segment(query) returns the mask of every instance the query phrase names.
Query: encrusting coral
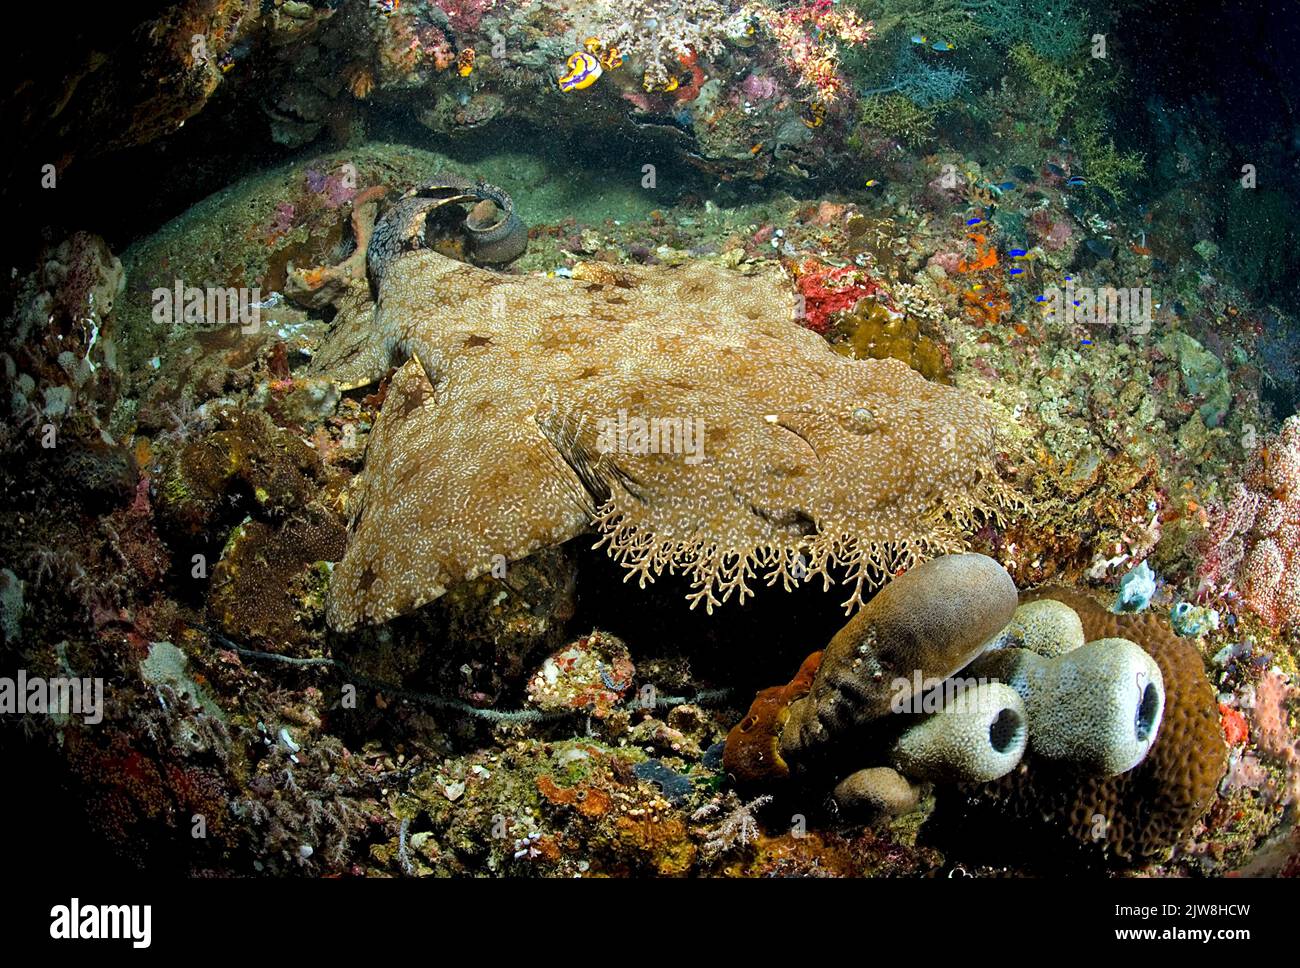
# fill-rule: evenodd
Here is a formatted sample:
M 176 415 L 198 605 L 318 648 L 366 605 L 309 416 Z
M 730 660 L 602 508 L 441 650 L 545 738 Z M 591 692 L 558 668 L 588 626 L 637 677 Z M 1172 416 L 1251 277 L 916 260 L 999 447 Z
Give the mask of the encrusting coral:
M 580 264 L 569 279 L 500 275 L 418 248 L 377 259 L 372 243 L 370 271 L 383 276 L 374 310 L 361 301 L 341 310 L 334 339 L 350 351 L 321 350 L 337 378 L 354 385 L 382 376 L 391 362 L 407 361 L 394 378 L 369 445 L 348 550 L 331 577 L 329 621 L 337 629 L 386 620 L 435 599 L 451 585 L 596 527 L 607 550 L 644 584 L 666 570 L 682 570 L 692 582 L 689 600 L 708 608 L 753 594 L 748 581 L 759 574 L 788 588 L 842 568 L 850 609 L 871 588 L 926 556 L 960 549 L 967 528 L 1016 496 L 994 473 L 995 427 L 986 405 L 962 391 L 929 383 L 899 361 L 847 361 L 795 321 L 793 297 L 778 273 L 739 274 L 702 262 L 671 268 Z M 390 235 L 381 221 L 375 239 Z

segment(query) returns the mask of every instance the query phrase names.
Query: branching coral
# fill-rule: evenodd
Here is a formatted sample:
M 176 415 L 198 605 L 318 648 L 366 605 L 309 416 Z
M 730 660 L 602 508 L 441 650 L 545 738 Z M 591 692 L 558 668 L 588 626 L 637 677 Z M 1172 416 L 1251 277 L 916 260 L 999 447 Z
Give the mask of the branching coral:
M 1020 77 L 1024 78 L 1037 96 L 1037 103 L 1042 115 L 1046 116 L 1052 129 L 1056 129 L 1073 108 L 1083 80 L 1083 69 L 1073 68 L 1041 55 L 1029 43 L 1019 43 L 1010 48 L 1009 56 Z
M 926 108 L 951 100 L 957 96 L 968 80 L 968 74 L 964 70 L 932 64 L 918 57 L 909 45 L 900 51 L 890 83 L 861 92 L 865 98 L 893 93 L 902 94 L 919 107 Z
M 1049 7 L 1041 0 L 961 0 L 961 4 L 994 39 L 1009 46 L 1021 42 L 1026 42 L 1041 55 L 1056 60 L 1063 60 L 1080 51 L 1084 42 L 1084 28 L 1082 16 L 1075 12 L 1070 0 L 1058 0 Z
M 978 39 L 986 33 L 986 29 L 966 7 L 962 0 L 930 0 L 926 3 L 915 0 L 851 0 L 850 5 L 859 10 L 863 16 L 872 18 L 881 37 L 899 30 L 909 33 L 918 33 L 936 40 L 941 39 L 953 44 L 962 45 Z
M 732 792 L 730 796 L 730 807 L 717 824 L 706 831 L 707 839 L 702 850 L 707 858 L 719 857 L 737 848 L 747 847 L 758 839 L 760 830 L 755 814 L 774 799 L 771 795 L 762 795 L 742 804 Z M 716 817 L 723 809 L 722 803 L 716 801 L 705 805 L 694 813 L 690 819 L 698 822 Z
M 811 89 L 822 103 L 834 102 L 844 91 L 845 83 L 839 72 L 840 44 L 865 45 L 872 37 L 873 25 L 868 21 L 864 21 L 853 11 L 835 8 L 830 0 L 804 0 L 791 6 L 775 7 L 754 1 L 746 6 L 745 12 L 757 19 L 778 43 L 786 66 L 797 78 L 800 85 Z
M 923 107 L 902 94 L 891 93 L 866 97 L 859 106 L 858 121 L 863 132 L 872 132 L 896 138 L 910 145 L 919 145 L 932 137 L 934 124 L 939 110 L 933 106 Z
M 634 61 L 643 67 L 646 89 L 666 87 L 686 63 L 692 63 L 695 57 L 717 55 L 722 51 L 733 11 L 725 0 L 622 0 L 603 0 L 575 4 L 570 1 L 554 4 L 576 25 L 579 37 L 596 36 L 607 49 L 616 48 L 625 60 Z
M 1099 115 L 1086 115 L 1076 122 L 1073 129 L 1073 142 L 1088 181 L 1088 191 L 1095 195 L 1100 191 L 1108 195 L 1117 206 L 1128 200 L 1126 181 L 1146 176 L 1145 155 L 1138 152 L 1121 152 L 1107 132 Z

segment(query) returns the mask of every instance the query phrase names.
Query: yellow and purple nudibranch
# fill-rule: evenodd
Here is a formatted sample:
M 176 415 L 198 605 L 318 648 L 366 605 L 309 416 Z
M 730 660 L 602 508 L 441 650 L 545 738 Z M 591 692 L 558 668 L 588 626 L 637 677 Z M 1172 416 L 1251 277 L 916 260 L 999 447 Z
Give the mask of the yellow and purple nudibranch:
M 590 53 L 582 52 L 576 52 L 568 58 L 567 63 L 568 72 L 558 79 L 559 86 L 562 91 L 571 91 L 582 90 L 592 85 L 603 74 L 603 69 L 598 59 Z
M 575 52 L 566 61 L 567 73 L 557 80 L 561 90 L 566 91 L 582 90 L 594 84 L 602 75 L 605 69 L 611 70 L 621 66 L 623 61 L 616 47 L 605 48 L 601 40 L 595 37 L 588 37 L 584 43 L 585 51 Z

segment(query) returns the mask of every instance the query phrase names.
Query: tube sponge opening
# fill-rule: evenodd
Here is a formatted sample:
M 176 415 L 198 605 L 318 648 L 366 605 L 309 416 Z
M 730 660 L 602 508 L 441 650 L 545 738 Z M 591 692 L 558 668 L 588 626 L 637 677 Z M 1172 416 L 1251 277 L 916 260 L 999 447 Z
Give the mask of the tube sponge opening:
M 958 692 L 951 703 L 938 712 L 905 730 L 896 741 L 889 758 L 897 769 L 908 777 L 946 782 L 984 782 L 1004 776 L 1019 764 L 1028 742 L 1028 718 L 1024 702 L 1018 692 L 1006 684 L 994 682 L 979 684 Z
M 995 676 L 1015 689 L 1024 699 L 1029 718 L 1030 746 L 1036 755 L 1071 763 L 1097 775 L 1108 776 L 1126 772 L 1142 762 L 1156 739 L 1164 709 L 1164 682 L 1159 666 L 1142 648 L 1127 639 L 1112 638 L 1093 641 L 1079 649 L 1048 659 L 1024 649 L 1009 649 L 987 654 L 971 666 L 973 673 Z

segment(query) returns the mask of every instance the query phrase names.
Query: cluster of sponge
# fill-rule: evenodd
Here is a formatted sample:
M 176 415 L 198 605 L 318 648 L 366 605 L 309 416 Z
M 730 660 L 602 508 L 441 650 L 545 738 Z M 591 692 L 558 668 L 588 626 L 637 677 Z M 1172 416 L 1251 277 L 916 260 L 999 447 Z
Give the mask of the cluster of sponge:
M 990 823 L 1006 824 L 1008 835 L 1022 842 L 1032 829 L 1054 843 L 1095 847 L 1107 856 L 1134 863 L 1159 856 L 1187 837 L 1211 806 L 1227 764 L 1227 748 L 1220 727 L 1216 695 L 1196 646 L 1174 634 L 1166 621 L 1153 612 L 1114 614 L 1083 592 L 1052 587 L 1026 596 L 1039 600 L 1053 599 L 1071 608 L 1082 621 L 1086 637 L 1097 641 L 1122 637 L 1139 645 L 1160 670 L 1165 702 L 1158 732 L 1142 762 L 1126 772 L 1108 776 L 1039 755 L 1032 746 L 1021 766 L 996 782 L 962 787 L 960 802 L 986 833 Z
M 1207 807 L 1222 769 L 1222 742 L 1213 726 L 1213 692 L 1195 653 L 1153 615 L 1115 615 L 1083 595 L 1060 590 L 1019 599 L 1010 578 L 996 561 L 966 553 L 933 559 L 895 579 L 846 625 L 789 686 L 763 691 L 749 717 L 728 736 L 725 763 L 738 782 L 768 785 L 779 781 L 828 782 L 840 812 L 898 814 L 915 809 L 919 799 L 915 783 L 927 781 L 993 802 L 1014 803 L 1019 817 L 1033 811 L 1084 837 L 1113 837 L 1116 853 L 1126 857 L 1178 839 Z M 1084 802 L 1087 823 L 1060 802 Z M 1105 824 L 1096 825 L 1096 811 L 1106 812 Z
M 1045 645 L 1056 654 L 1043 655 L 1029 647 L 992 649 L 970 666 L 972 675 L 992 677 L 1007 684 L 1024 700 L 1030 721 L 1031 745 L 1036 754 L 1055 760 L 1074 763 L 1099 775 L 1114 775 L 1131 769 L 1144 759 L 1156 738 L 1164 708 L 1164 682 L 1158 664 L 1134 642 L 1121 638 L 1107 638 L 1084 644 L 1081 635 L 1062 652 L 1060 639 L 1051 639 Z

